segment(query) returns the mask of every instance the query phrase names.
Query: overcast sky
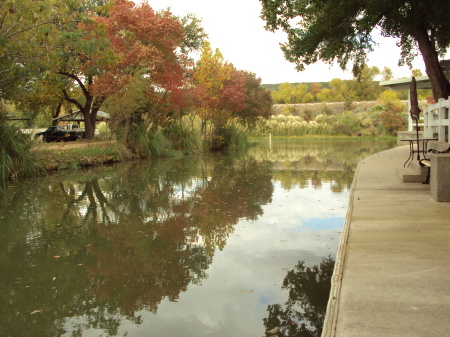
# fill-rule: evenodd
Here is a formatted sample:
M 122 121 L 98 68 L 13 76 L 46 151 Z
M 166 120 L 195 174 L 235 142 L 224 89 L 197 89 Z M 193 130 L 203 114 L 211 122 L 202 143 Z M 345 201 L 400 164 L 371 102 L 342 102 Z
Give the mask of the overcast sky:
M 282 32 L 272 33 L 264 29 L 264 21 L 260 18 L 261 6 L 259 0 L 229 0 L 225 2 L 212 0 L 149 0 L 150 6 L 156 10 L 165 9 L 170 6 L 173 14 L 183 16 L 188 13 L 193 13 L 203 20 L 202 25 L 208 35 L 212 48 L 218 48 L 222 53 L 225 59 L 239 69 L 252 72 L 262 79 L 262 83 L 269 84 L 288 82 L 328 82 L 334 78 L 349 79 L 353 78 L 350 71 L 344 72 L 336 65 L 332 67 L 319 63 L 307 67 L 305 71 L 299 73 L 295 69 L 295 65 L 285 60 L 279 45 L 286 37 Z M 380 45 L 369 56 L 368 66 L 377 66 L 381 70 L 386 66 L 393 70 L 395 78 L 409 77 L 411 73 L 407 66 L 399 67 L 397 65 L 400 55 L 400 50 L 395 44 L 395 39 L 378 37 Z M 420 56 L 415 60 L 414 69 L 420 69 L 425 74 L 423 62 Z

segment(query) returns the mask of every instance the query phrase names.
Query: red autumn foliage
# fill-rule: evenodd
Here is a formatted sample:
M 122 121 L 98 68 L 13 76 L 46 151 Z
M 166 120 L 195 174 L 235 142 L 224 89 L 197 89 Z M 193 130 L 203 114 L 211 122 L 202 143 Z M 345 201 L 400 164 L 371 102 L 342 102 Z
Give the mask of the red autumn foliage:
M 145 76 L 150 85 L 158 89 L 170 90 L 178 88 L 183 82 L 184 73 L 183 68 L 187 57 L 178 53 L 177 49 L 183 41 L 184 33 L 183 27 L 178 21 L 174 20 L 170 12 L 157 13 L 146 3 L 137 4 L 128 0 L 116 0 L 108 17 L 94 17 L 95 24 L 83 25 L 87 33 L 86 38 L 100 38 L 102 30 L 106 30 L 106 36 L 109 41 L 111 49 L 109 53 L 104 50 L 98 50 L 93 54 L 89 55 L 89 59 L 84 66 L 85 71 L 89 71 L 89 67 L 99 69 L 101 74 L 95 79 L 92 90 L 96 96 L 108 96 L 119 91 L 130 81 L 133 76 Z

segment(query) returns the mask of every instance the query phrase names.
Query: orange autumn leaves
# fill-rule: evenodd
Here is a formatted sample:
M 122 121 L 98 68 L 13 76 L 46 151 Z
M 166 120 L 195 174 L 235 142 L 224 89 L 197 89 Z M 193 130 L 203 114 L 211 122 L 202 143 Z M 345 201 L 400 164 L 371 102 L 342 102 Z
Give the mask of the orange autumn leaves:
M 155 86 L 166 89 L 177 88 L 183 84 L 184 68 L 187 57 L 177 51 L 183 40 L 184 30 L 179 21 L 174 20 L 170 12 L 156 13 L 146 2 L 136 6 L 133 2 L 126 0 L 116 0 L 110 12 L 108 17 L 98 16 L 92 16 L 93 23 L 80 25 L 86 32 L 85 39 L 107 39 L 108 47 L 96 49 L 84 64 L 85 73 L 95 68 L 98 75 L 94 80 L 93 91 L 98 96 L 108 96 L 119 91 L 136 76 L 146 77 L 149 86 Z
M 84 38 L 91 46 L 83 57 L 83 73 L 95 75 L 90 91 L 97 97 L 110 97 L 115 94 L 123 94 L 132 83 L 144 82 L 146 98 L 161 107 L 168 107 L 172 110 L 188 110 L 192 115 L 201 119 L 203 132 L 207 121 L 217 125 L 224 125 L 233 117 L 239 117 L 239 113 L 247 109 L 246 116 L 250 113 L 262 116 L 268 115 L 272 104 L 270 99 L 263 100 L 265 105 L 261 106 L 260 92 L 255 97 L 255 91 L 249 89 L 249 83 L 261 84 L 254 74 L 244 71 L 235 69 L 233 65 L 225 61 L 221 53 L 217 50 L 213 52 L 208 42 L 204 43 L 200 58 L 196 66 L 184 50 L 183 45 L 186 33 L 181 21 L 168 12 L 156 12 L 145 2 L 138 5 L 128 0 L 115 0 L 107 16 L 97 16 L 92 13 L 91 22 L 79 24 L 85 33 Z M 167 114 L 164 108 L 158 109 L 162 115 Z M 260 104 L 257 110 L 251 107 L 256 103 Z M 164 116 L 156 120 L 165 121 Z

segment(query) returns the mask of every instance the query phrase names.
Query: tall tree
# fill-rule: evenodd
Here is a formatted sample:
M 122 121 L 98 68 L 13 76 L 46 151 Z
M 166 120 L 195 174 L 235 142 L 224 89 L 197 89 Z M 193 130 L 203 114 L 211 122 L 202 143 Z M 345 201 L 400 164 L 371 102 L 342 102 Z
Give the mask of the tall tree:
M 305 0 L 260 0 L 263 6 L 262 17 L 267 23 L 266 28 L 272 31 L 280 28 L 288 33 L 288 41 L 281 46 L 287 60 L 296 64 L 298 70 L 303 70 L 305 66 L 321 60 L 328 63 L 338 62 L 344 70 L 349 61 L 353 61 L 353 73 L 358 76 L 367 59 L 367 52 L 372 51 L 375 44 L 371 36 L 375 28 L 379 28 L 383 36 L 398 38 L 401 52 L 400 64 L 410 64 L 419 51 L 425 63 L 426 71 L 431 83 L 435 99 L 446 98 L 450 95 L 450 84 L 439 63 L 439 56 L 444 55 L 450 44 L 450 2 L 446 0 L 428 1 L 424 0 Z
M 383 69 L 382 73 L 381 71 L 382 79 L 380 80 L 384 81 L 388 81 L 393 79 L 394 77 L 393 73 L 391 69 L 385 66 Z
M 49 41 L 52 37 L 52 33 L 56 27 L 66 25 L 75 20 L 75 8 L 69 3 L 57 0 L 41 1 L 13 0 L 3 0 L 0 4 L 0 96 L 8 98 L 17 92 L 17 86 L 19 83 L 39 74 L 45 69 L 45 64 L 48 59 L 49 53 Z
M 47 127 L 50 119 L 52 121 L 52 125 L 56 125 L 57 121 L 53 120 L 58 117 L 59 117 L 62 111 L 66 111 L 70 103 L 66 102 L 57 82 L 46 80 L 40 80 L 38 76 L 23 84 L 14 96 L 14 101 L 22 117 L 29 118 L 34 121 L 34 126 L 38 120 L 37 124 L 44 123 L 42 126 Z
M 245 71 L 240 71 L 240 72 L 244 78 L 244 88 L 245 98 L 244 105 L 242 110 L 235 110 L 233 116 L 238 118 L 243 125 L 253 127 L 260 118 L 268 119 L 271 116 L 273 103 L 270 91 L 261 87 L 261 78 L 256 78 L 255 74 Z M 297 87 L 301 87 L 300 83 Z
M 170 12 L 156 13 L 146 2 L 136 6 L 131 0 L 116 0 L 108 14 L 104 16 L 92 13 L 92 21 L 79 25 L 79 31 L 83 38 L 72 44 L 76 48 L 73 52 L 76 56 L 76 61 L 71 69 L 61 69 L 58 73 L 70 79 L 83 91 L 83 100 L 72 97 L 67 89 L 63 89 L 66 99 L 77 106 L 84 115 L 87 139 L 93 137 L 97 112 L 107 97 L 119 91 L 135 76 L 141 76 L 146 78 L 148 86 L 155 91 L 164 91 L 178 88 L 182 83 L 184 74 L 183 67 L 185 57 L 177 51 L 183 42 L 184 30 L 180 22 L 175 20 Z
M 306 84 L 302 84 L 294 85 L 290 83 L 286 82 L 279 85 L 278 90 L 272 92 L 272 96 L 276 103 L 287 104 L 299 103 L 302 102 L 304 95 L 308 92 L 308 87 Z
M 221 111 L 221 104 L 220 99 L 223 93 L 225 82 L 229 80 L 233 67 L 225 61 L 221 53 L 217 48 L 214 52 L 208 42 L 203 45 L 202 53 L 195 69 L 194 78 L 194 90 L 196 98 L 197 114 L 202 120 L 201 130 L 204 135 L 206 132 L 206 123 L 214 118 L 220 119 L 218 115 Z
M 350 102 L 355 100 L 356 96 L 356 94 L 353 89 L 350 88 L 347 81 L 342 80 L 342 79 L 335 78 L 330 81 L 330 85 L 332 89 L 334 92 L 334 100 L 338 102 L 340 101 L 345 102 Z
M 383 89 L 383 88 L 379 86 L 379 82 L 375 81 L 376 76 L 380 75 L 380 70 L 376 67 L 370 67 L 366 65 L 363 65 L 359 77 L 347 81 L 347 84 L 350 88 L 356 95 L 356 100 L 361 101 L 365 101 L 376 100 L 377 97 Z

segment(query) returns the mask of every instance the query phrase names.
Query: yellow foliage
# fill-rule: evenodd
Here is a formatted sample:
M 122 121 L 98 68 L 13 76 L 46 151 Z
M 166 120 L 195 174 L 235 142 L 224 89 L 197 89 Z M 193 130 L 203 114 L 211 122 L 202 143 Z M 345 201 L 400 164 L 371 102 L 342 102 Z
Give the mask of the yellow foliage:
M 224 86 L 224 82 L 229 79 L 232 70 L 232 66 L 224 61 L 222 53 L 217 49 L 213 52 L 209 43 L 210 42 L 206 42 L 203 47 L 202 53 L 197 65 L 194 76 L 194 80 L 196 84 L 202 86 L 206 89 L 209 96 L 214 99 L 217 98 Z
M 390 90 L 384 90 L 379 96 L 378 100 L 387 103 L 385 102 L 390 102 L 398 100 L 397 94 L 394 92 Z

